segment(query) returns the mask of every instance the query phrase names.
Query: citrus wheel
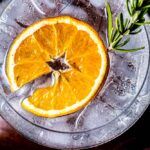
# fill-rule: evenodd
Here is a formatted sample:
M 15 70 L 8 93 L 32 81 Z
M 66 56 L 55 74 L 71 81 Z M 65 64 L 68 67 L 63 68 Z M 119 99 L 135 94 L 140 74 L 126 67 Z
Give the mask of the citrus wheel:
M 8 78 L 12 91 L 16 90 L 20 87 L 29 82 L 44 74 L 50 73 L 54 74 L 54 84 L 48 87 L 38 89 L 34 92 L 32 96 L 22 101 L 22 107 L 26 110 L 36 115 L 46 117 L 56 117 L 61 116 L 75 112 L 85 106 L 89 102 L 90 102 L 95 95 L 105 82 L 109 66 L 108 59 L 107 51 L 104 45 L 97 32 L 88 24 L 68 16 L 59 16 L 61 17 L 50 18 L 42 20 L 33 24 L 29 27 L 24 30 L 14 41 L 11 46 L 6 60 L 6 74 Z

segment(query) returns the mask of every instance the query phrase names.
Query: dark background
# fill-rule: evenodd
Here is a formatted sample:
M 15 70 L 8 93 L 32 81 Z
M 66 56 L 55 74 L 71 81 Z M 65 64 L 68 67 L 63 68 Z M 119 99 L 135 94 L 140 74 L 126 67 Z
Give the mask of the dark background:
M 149 107 L 139 121 L 131 128 L 125 133 L 119 137 L 112 141 L 108 143 L 103 145 L 96 148 L 91 148 L 94 150 L 150 150 L 150 107 Z M 49 150 L 49 148 L 46 148 L 38 145 L 29 141 L 20 135 L 13 129 L 1 118 L 0 119 L 0 150 Z M 2 10 L 9 1 L 10 0 L 0 0 L 0 13 Z M 5 3 L 2 2 L 6 1 L 5 2 Z

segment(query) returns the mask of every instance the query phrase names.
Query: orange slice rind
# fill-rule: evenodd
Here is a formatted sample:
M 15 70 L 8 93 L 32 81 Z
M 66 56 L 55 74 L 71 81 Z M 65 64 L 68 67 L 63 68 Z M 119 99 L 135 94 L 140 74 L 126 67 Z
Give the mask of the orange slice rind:
M 14 41 L 11 46 L 6 60 L 6 72 L 12 91 L 16 90 L 23 85 L 29 82 L 46 73 L 53 72 L 55 81 L 53 85 L 46 88 L 37 89 L 32 96 L 27 99 L 23 100 L 22 105 L 24 109 L 36 115 L 46 117 L 56 117 L 68 114 L 75 112 L 80 109 L 88 103 L 96 94 L 105 82 L 109 66 L 107 51 L 104 45 L 97 32 L 88 24 L 68 16 L 61 16 L 59 17 L 44 19 L 35 23 L 29 27 L 24 30 Z M 59 61 L 57 63 L 61 65 L 64 64 L 69 66 L 69 69 L 61 68 L 62 66 L 58 69 L 56 62 L 59 59 L 64 53 L 65 57 Z M 46 62 L 54 62 L 56 67 L 53 67 Z

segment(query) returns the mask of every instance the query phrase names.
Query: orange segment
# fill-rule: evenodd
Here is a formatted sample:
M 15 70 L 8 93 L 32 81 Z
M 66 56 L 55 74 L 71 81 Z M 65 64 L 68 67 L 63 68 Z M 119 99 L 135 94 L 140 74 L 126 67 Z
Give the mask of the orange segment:
M 24 40 L 22 42 L 16 51 L 14 60 L 16 65 L 18 63 L 30 62 L 29 61 L 31 62 L 36 61 L 34 62 L 40 61 L 44 61 L 44 62 L 50 59 L 49 58 L 49 57 L 46 52 L 42 49 L 41 48 L 37 42 L 34 36 L 32 35 L 30 36 Z M 32 44 L 32 48 L 31 46 Z
M 94 81 L 96 80 L 92 80 L 92 78 L 90 76 L 82 74 L 82 73 L 74 69 L 73 68 L 70 72 L 66 73 L 64 73 L 64 76 L 66 80 L 67 80 L 70 85 L 71 88 L 73 92 L 76 96 L 76 102 L 81 101 L 79 100 L 84 99 L 85 96 L 89 94 L 87 93 L 90 93 L 91 89 L 91 86 L 94 85 Z
M 67 52 L 67 58 L 70 59 L 74 58 L 75 57 L 79 57 L 88 53 L 92 53 L 97 51 L 98 53 L 98 48 L 96 44 L 94 42 L 90 37 L 90 35 L 86 32 L 81 30 L 81 31 L 79 30 L 76 34 L 72 42 L 70 43 L 70 47 L 68 47 Z
M 42 75 L 50 72 L 51 70 L 49 66 L 45 63 L 39 62 L 41 63 L 33 63 L 29 62 L 31 63 L 21 64 L 15 65 L 14 70 L 14 75 L 15 75 L 14 77 L 18 87 L 20 87 L 25 84 L 33 80 Z
M 53 107 L 53 103 L 55 94 L 56 94 L 56 90 L 57 84 L 55 86 L 42 89 L 39 89 L 34 92 L 33 96 L 29 98 L 29 102 L 32 104 L 34 104 L 34 106 L 41 109 L 48 110 L 52 107 Z
M 58 51 L 57 53 L 58 50 L 57 47 L 57 38 L 56 40 L 57 36 L 56 30 L 54 26 L 54 25 L 49 26 L 47 25 L 43 27 L 35 32 L 34 35 L 37 41 L 41 47 L 44 51 L 48 51 L 46 52 L 50 55 L 49 56 L 53 57 L 57 55 Z
M 101 58 L 98 54 L 98 52 L 94 52 L 92 53 L 84 54 L 83 52 L 83 54 L 78 56 L 78 57 L 76 56 L 70 60 L 69 59 L 69 63 L 72 67 L 81 72 L 81 74 L 84 74 L 84 76 L 88 76 L 86 75 L 93 77 L 93 80 L 97 77 L 99 73 L 99 69 L 101 66 Z
M 58 47 L 59 55 L 60 55 L 64 52 L 65 52 L 67 48 L 72 41 L 75 35 L 76 35 L 77 29 L 76 27 L 69 24 L 61 23 L 57 24 L 55 26 L 57 33 L 57 39 Z
M 7 57 L 6 68 L 6 73 L 11 86 L 13 91 L 17 89 L 21 86 L 33 80 L 42 75 L 47 73 L 52 72 L 54 76 L 51 80 L 54 80 L 54 84 L 48 87 L 36 90 L 31 97 L 23 100 L 22 104 L 23 108 L 32 113 L 39 116 L 48 117 L 56 117 L 72 113 L 84 107 L 87 103 L 91 101 L 98 91 L 102 86 L 105 80 L 109 67 L 107 53 L 102 41 L 99 37 L 95 30 L 87 24 L 83 22 L 67 16 L 60 16 L 62 17 L 51 18 L 42 20 L 32 25 L 23 31 L 15 40 L 11 46 Z

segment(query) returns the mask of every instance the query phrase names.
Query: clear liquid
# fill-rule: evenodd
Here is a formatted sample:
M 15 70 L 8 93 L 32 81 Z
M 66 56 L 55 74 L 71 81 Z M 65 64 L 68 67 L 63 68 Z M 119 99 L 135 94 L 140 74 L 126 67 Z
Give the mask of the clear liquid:
M 20 102 L 16 101 L 11 101 L 11 104 L 14 108 L 19 114 L 35 124 L 37 124 L 48 129 L 65 132 L 84 131 L 91 130 L 102 126 L 107 124 L 111 121 L 116 118 L 133 102 L 139 91 L 144 81 L 147 70 L 149 54 L 147 38 L 144 29 L 139 35 L 133 36 L 131 42 L 125 48 L 138 47 L 142 47 L 144 42 L 145 49 L 141 52 L 129 53 L 121 54 L 112 52 L 109 53 L 110 61 L 110 71 L 106 83 L 103 88 L 95 99 L 86 107 L 84 109 L 73 114 L 53 119 L 47 118 L 41 118 L 27 112 L 22 109 Z M 34 1 L 35 2 L 34 6 L 31 0 L 31 2 L 23 0 L 23 4 L 18 0 L 15 5 L 10 7 L 12 8 L 2 15 L 0 25 L 0 42 L 1 40 L 0 49 L 0 61 L 2 65 L 4 61 L 4 57 L 9 49 L 9 46 L 16 36 L 19 33 L 26 27 L 20 24 L 29 25 L 37 20 L 42 18 L 60 15 L 69 15 L 87 22 L 94 27 L 96 31 L 100 34 L 104 41 L 106 41 L 106 20 L 104 10 L 103 1 L 99 2 L 95 0 L 88 1 L 73 1 L 73 4 L 67 3 L 71 1 L 63 1 L 59 4 L 49 0 L 41 1 L 42 0 Z M 3 83 L 4 94 L 10 94 L 9 86 L 5 80 L 4 74 L 0 74 L 3 79 Z M 121 2 L 117 6 L 110 0 L 113 9 L 114 15 L 123 7 Z M 22 7 L 20 9 L 16 9 L 18 5 Z M 16 18 L 20 23 L 16 22 Z M 21 14 L 17 16 L 15 14 Z

